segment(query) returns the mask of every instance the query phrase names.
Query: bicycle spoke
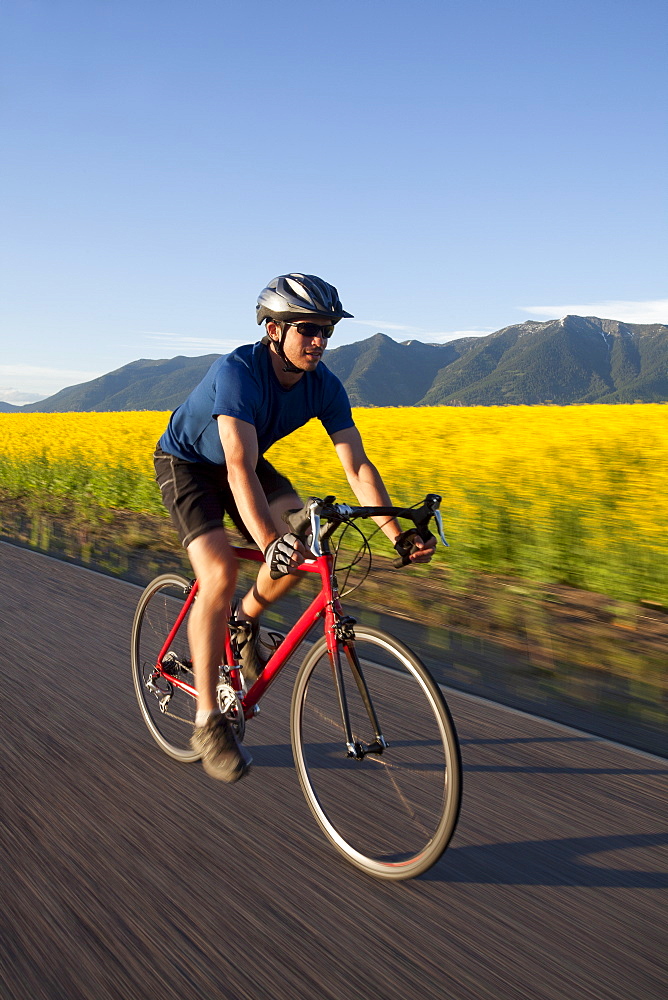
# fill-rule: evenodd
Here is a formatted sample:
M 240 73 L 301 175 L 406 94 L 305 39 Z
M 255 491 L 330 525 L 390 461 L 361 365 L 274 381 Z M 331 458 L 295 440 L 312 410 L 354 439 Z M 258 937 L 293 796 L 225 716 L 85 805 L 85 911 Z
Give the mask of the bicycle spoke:
M 133 674 L 138 701 L 147 726 L 153 737 L 167 754 L 183 761 L 197 760 L 198 756 L 189 745 L 193 729 L 196 709 L 195 699 L 179 687 L 172 685 L 156 671 L 157 658 L 183 606 L 189 585 L 184 579 L 168 574 L 155 580 L 145 591 L 138 607 L 133 628 L 132 648 Z M 187 666 L 192 663 L 188 644 L 186 616 L 171 644 L 167 655 L 171 658 L 170 672 L 178 670 L 192 676 Z M 163 711 L 161 704 L 166 697 L 170 699 L 167 710 Z

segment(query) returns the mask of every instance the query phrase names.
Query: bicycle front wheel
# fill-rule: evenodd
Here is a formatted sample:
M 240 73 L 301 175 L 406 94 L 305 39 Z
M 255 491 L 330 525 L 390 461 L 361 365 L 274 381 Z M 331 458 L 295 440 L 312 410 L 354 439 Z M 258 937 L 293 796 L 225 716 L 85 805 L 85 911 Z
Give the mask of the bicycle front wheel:
M 200 759 L 200 754 L 189 746 L 196 715 L 196 699 L 172 683 L 157 670 L 157 661 L 163 646 L 184 605 L 190 586 L 184 578 L 175 574 L 166 574 L 156 578 L 146 587 L 137 606 L 132 631 L 131 649 L 132 671 L 135 690 L 141 712 L 150 733 L 165 753 L 181 762 L 192 762 Z M 194 688 L 194 680 L 187 634 L 188 611 L 163 659 L 164 670 Z
M 411 878 L 425 871 L 439 859 L 454 833 L 461 801 L 461 759 L 455 727 L 441 691 L 421 661 L 402 643 L 377 629 L 355 625 L 355 640 L 340 642 L 341 670 L 354 744 L 369 748 L 377 737 L 371 720 L 374 713 L 387 747 L 380 753 L 367 752 L 360 760 L 349 755 L 337 688 L 325 639 L 318 641 L 307 655 L 296 678 L 291 711 L 291 732 L 294 758 L 302 790 L 319 826 L 335 848 L 357 867 L 374 876 L 394 880 Z M 365 680 L 373 711 L 366 706 L 360 672 Z

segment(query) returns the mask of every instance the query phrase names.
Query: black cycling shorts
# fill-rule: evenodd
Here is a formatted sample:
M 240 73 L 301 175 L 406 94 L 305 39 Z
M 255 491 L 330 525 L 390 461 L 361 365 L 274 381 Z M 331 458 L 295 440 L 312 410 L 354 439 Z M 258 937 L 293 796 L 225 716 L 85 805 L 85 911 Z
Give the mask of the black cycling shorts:
M 185 548 L 197 537 L 223 525 L 224 514 L 228 514 L 235 526 L 248 541 L 253 541 L 240 515 L 227 479 L 226 467 L 207 463 L 194 463 L 185 461 L 165 452 L 158 446 L 154 454 L 154 465 L 163 500 L 182 543 Z M 264 457 L 260 457 L 255 470 L 268 502 L 295 492 L 289 480 L 278 472 Z

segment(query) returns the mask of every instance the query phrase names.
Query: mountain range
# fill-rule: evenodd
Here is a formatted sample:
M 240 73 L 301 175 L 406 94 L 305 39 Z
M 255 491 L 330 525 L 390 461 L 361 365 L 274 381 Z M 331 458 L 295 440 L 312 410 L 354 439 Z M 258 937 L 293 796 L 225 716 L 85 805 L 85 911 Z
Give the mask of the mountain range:
M 511 325 L 484 337 L 466 337 L 443 344 L 426 344 L 413 340 L 399 343 L 380 333 L 365 340 L 326 351 L 325 363 L 344 383 L 353 406 L 399 406 L 615 403 L 668 401 L 668 324 L 628 324 L 613 320 L 569 315 L 559 320 Z M 166 360 L 138 360 L 89 382 L 64 389 L 49 398 L 22 406 L 0 402 L 1 412 L 32 412 L 170 410 L 179 405 L 219 355 L 215 354 L 193 358 L 181 356 Z

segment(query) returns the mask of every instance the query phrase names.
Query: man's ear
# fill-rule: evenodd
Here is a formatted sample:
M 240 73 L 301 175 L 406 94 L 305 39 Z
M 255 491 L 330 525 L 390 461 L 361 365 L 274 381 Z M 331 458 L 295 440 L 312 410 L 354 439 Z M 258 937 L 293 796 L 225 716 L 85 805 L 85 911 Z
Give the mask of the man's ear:
M 279 339 L 280 331 L 278 325 L 272 321 L 268 321 L 266 325 L 266 332 L 272 341 L 276 341 Z

